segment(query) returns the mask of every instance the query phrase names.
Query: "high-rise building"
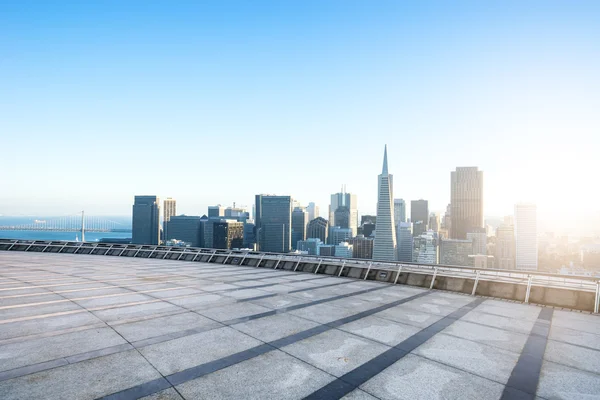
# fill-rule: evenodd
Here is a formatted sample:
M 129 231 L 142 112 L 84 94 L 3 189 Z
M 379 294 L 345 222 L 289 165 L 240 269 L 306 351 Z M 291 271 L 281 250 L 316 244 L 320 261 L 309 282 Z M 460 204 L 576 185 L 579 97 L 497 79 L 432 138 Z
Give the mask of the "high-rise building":
M 373 238 L 368 238 L 363 235 L 359 235 L 355 237 L 348 239 L 347 242 L 353 246 L 353 251 L 352 258 L 368 259 L 372 259 L 373 249 Z
M 413 262 L 424 264 L 438 264 L 438 240 L 437 233 L 430 230 L 414 238 L 413 247 Z
M 358 226 L 358 220 L 357 197 L 355 194 L 347 193 L 344 186 L 342 192 L 333 194 L 331 196 L 331 202 L 329 210 L 329 220 L 330 224 L 352 229 L 353 235 L 356 235 Z M 335 223 L 335 214 L 339 207 L 346 207 L 349 213 L 348 222 L 348 226 L 343 226 Z
M 400 222 L 406 222 L 406 204 L 404 199 L 394 199 L 394 223 L 397 227 Z
M 235 207 L 235 202 L 233 207 L 228 207 L 224 209 L 224 217 L 232 218 L 236 218 L 239 222 L 243 222 L 248 219 L 250 218 L 250 213 L 244 208 L 239 207 Z
M 169 221 L 166 224 L 167 229 L 165 231 L 166 233 L 165 240 L 180 240 L 194 247 L 201 247 L 201 217 L 197 216 L 191 216 L 181 215 L 179 216 L 171 216 Z
M 132 217 L 132 243 L 136 244 L 155 245 L 160 244 L 160 199 L 156 196 L 135 196 Z
M 324 243 L 319 239 L 317 238 L 308 238 L 308 239 L 301 241 L 300 240 L 297 244 L 297 250 L 300 251 L 305 251 L 310 255 L 318 255 L 318 247 Z
M 230 249 L 241 248 L 243 247 L 244 231 L 244 223 L 232 220 L 222 220 L 217 222 L 215 221 L 213 225 L 213 247 L 219 249 Z
M 411 228 L 411 223 L 407 222 L 400 222 L 397 227 L 397 243 L 398 261 L 408 262 L 412 262 L 413 242 L 413 238 Z
M 515 242 L 514 225 L 504 225 L 497 228 L 496 231 L 495 265 L 495 269 L 500 269 L 515 270 Z
M 331 245 L 323 244 L 322 245 L 318 245 L 317 250 L 317 255 L 319 256 L 330 257 L 334 257 L 335 255 L 335 245 Z
M 306 239 L 307 228 L 308 222 L 308 214 L 304 208 L 300 207 L 295 207 L 292 213 L 291 222 L 292 248 L 297 249 L 297 242 L 302 241 Z
M 344 242 L 353 237 L 352 229 L 348 228 L 343 228 L 336 226 L 330 228 L 329 233 L 329 244 L 336 245 L 342 242 Z
M 439 263 L 444 265 L 465 266 L 469 266 L 473 263 L 469 257 L 472 252 L 472 240 L 446 239 L 442 239 L 440 242 L 439 257 Z
M 474 228 L 484 228 L 483 209 L 483 171 L 479 171 L 477 167 L 457 167 L 456 170 L 451 172 L 451 216 L 450 239 L 466 239 L 467 233 L 473 231 Z
M 291 249 L 291 226 L 292 200 L 291 196 L 257 195 L 257 200 L 256 209 L 259 246 L 259 251 L 269 252 L 288 253 Z
M 169 198 L 165 199 L 163 203 L 163 232 L 165 239 L 168 239 L 167 225 L 171 217 L 176 215 L 176 200 L 169 197 Z
M 427 225 L 429 221 L 429 209 L 427 200 L 419 199 L 421 200 L 411 200 L 411 222 L 413 225 L 413 236 L 418 236 L 427 231 L 428 229 Z
M 514 219 L 515 223 L 516 261 L 516 270 L 537 270 L 538 266 L 538 252 L 537 229 L 537 207 L 533 204 L 517 204 L 515 207 Z
M 353 256 L 353 246 L 347 242 L 342 242 L 340 243 L 335 245 L 334 254 L 335 257 L 346 258 L 352 258 Z
M 439 232 L 440 228 L 441 228 L 440 223 L 440 218 L 438 214 L 436 213 L 431 213 L 429 217 L 428 230 L 430 230 L 434 232 Z
M 393 176 L 388 173 L 387 145 L 384 150 L 384 158 L 382 172 L 378 177 L 378 195 L 376 228 L 373 253 L 373 260 L 380 261 L 395 261 L 397 256 L 396 235 L 396 229 L 394 225 L 393 206 Z
M 220 217 L 225 216 L 225 208 L 219 204 L 220 205 L 213 206 L 209 206 L 208 209 L 208 217 L 211 218 Z
M 249 249 L 255 249 L 257 240 L 256 239 L 256 232 L 255 223 L 249 219 L 244 222 L 244 240 L 243 247 Z
M 321 217 L 317 217 L 309 222 L 307 232 L 307 238 L 319 238 L 323 243 L 327 243 L 329 227 L 327 220 Z
M 474 228 L 469 232 L 467 234 L 467 240 L 472 240 L 472 255 L 487 255 L 487 234 L 485 228 Z
M 316 218 L 319 217 L 319 207 L 313 202 L 309 202 L 307 207 L 306 210 L 308 214 L 308 218 L 310 222 L 311 221 Z

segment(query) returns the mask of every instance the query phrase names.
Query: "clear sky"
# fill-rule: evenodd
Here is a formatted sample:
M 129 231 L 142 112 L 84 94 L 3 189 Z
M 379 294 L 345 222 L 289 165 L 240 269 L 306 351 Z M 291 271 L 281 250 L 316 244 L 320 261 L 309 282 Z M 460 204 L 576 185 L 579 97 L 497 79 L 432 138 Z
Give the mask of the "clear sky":
M 251 205 L 255 193 L 290 194 L 304 203 L 314 201 L 326 212 L 329 196 L 346 183 L 348 191 L 357 193 L 360 213 L 374 212 L 384 144 L 388 144 L 390 172 L 394 174 L 395 197 L 430 200 L 431 210 L 443 210 L 450 199 L 450 171 L 457 166 L 477 166 L 484 171 L 485 215 L 511 215 L 516 201 L 536 202 L 542 219 L 559 225 L 600 224 L 599 182 L 600 160 L 600 1 L 479 1 L 306 1 L 44 1 L 4 1 L 0 3 L 0 214 L 69 214 L 85 208 L 87 214 L 129 214 L 135 193 L 176 197 L 180 213 L 202 214 L 211 203 Z

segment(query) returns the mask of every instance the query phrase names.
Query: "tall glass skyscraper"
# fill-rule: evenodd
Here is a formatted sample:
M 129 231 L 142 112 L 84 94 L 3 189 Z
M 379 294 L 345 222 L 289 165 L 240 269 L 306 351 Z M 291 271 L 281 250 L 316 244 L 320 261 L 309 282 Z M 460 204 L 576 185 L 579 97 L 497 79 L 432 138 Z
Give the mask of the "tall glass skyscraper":
M 456 170 L 451 172 L 451 217 L 450 238 L 463 240 L 467 238 L 467 233 L 472 232 L 474 228 L 484 228 L 483 209 L 483 171 L 479 171 L 477 167 L 457 167 Z
M 377 215 L 373 253 L 373 260 L 382 261 L 395 261 L 397 257 L 396 229 L 394 225 L 393 188 L 393 176 L 388 173 L 387 146 L 385 146 L 382 172 L 378 177 L 378 192 Z
M 517 204 L 515 207 L 515 213 L 514 217 L 515 225 L 516 257 L 516 270 L 537 270 L 538 266 L 538 252 L 537 229 L 537 209 L 535 204 Z
M 135 196 L 132 218 L 132 243 L 137 244 L 156 245 L 160 244 L 160 199 L 156 196 Z
M 255 208 L 256 216 L 256 224 L 258 232 L 259 248 L 260 251 L 270 252 L 287 253 L 291 250 L 291 231 L 292 199 L 290 196 L 257 195 Z
M 329 211 L 329 222 L 330 226 L 339 226 L 343 228 L 348 228 L 352 230 L 354 236 L 357 234 L 358 224 L 357 196 L 355 194 L 347 193 L 344 186 L 342 188 L 342 192 L 333 194 L 331 196 L 331 201 Z M 336 222 L 336 213 L 340 208 L 344 208 L 344 212 L 348 213 L 347 220 L 343 225 Z

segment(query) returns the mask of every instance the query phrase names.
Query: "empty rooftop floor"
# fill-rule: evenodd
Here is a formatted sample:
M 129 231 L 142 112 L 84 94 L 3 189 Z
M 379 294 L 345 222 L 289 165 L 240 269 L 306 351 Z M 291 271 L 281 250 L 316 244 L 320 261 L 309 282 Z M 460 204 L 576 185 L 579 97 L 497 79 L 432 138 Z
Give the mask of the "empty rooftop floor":
M 600 318 L 596 315 L 406 286 L 304 273 L 241 266 L 102 256 L 0 252 L 0 399 L 183 399 L 293 399 L 297 398 L 396 399 L 600 399 Z

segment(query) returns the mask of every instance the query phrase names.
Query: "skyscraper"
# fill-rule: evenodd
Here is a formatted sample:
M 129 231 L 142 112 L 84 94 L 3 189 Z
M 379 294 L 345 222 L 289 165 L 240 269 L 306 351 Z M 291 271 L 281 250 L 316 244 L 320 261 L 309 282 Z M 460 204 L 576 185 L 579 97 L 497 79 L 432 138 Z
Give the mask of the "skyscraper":
M 387 148 L 385 145 L 382 172 L 378 177 L 378 192 L 377 215 L 373 254 L 373 260 L 382 261 L 395 261 L 397 257 L 396 230 L 394 225 L 393 204 L 393 176 L 388 173 Z
M 228 249 L 243 248 L 243 236 L 244 223 L 231 220 L 222 220 L 213 224 L 213 247 L 217 249 Z
M 515 270 L 515 241 L 514 226 L 511 224 L 504 224 L 497 228 L 496 233 L 495 269 L 500 269 Z
M 472 255 L 487 255 L 487 234 L 485 228 L 475 228 L 468 232 L 467 233 L 467 239 L 472 241 Z
M 303 207 L 295 207 L 292 213 L 291 227 L 292 231 L 292 242 L 291 244 L 293 249 L 297 249 L 297 242 L 302 241 L 306 239 L 306 235 L 308 222 L 308 214 Z
M 514 219 L 515 223 L 516 261 L 516 270 L 537 270 L 538 266 L 538 252 L 537 229 L 537 207 L 533 204 L 517 204 L 515 207 Z
M 167 228 L 168 230 L 168 223 L 171 217 L 176 215 L 176 200 L 171 198 L 167 198 L 163 203 L 163 228 L 164 238 L 167 239 L 168 235 Z
M 430 230 L 414 238 L 413 251 L 413 262 L 425 264 L 438 264 L 438 237 L 436 232 Z
M 407 222 L 400 222 L 397 227 L 397 235 L 398 261 L 408 262 L 412 262 L 413 242 L 413 238 L 411 230 L 411 224 Z
M 450 238 L 455 239 L 466 239 L 466 234 L 476 228 L 484 228 L 483 209 L 483 171 L 479 171 L 477 167 L 457 167 L 456 170 L 451 172 L 451 215 Z
M 156 245 L 160 244 L 160 199 L 156 196 L 135 196 L 133 208 L 132 221 L 132 243 L 137 244 Z
M 439 252 L 439 263 L 444 265 L 465 266 L 471 266 L 472 262 L 469 257 L 472 252 L 472 240 L 447 239 L 443 239 L 440 241 Z
M 411 221 L 413 225 L 413 236 L 419 236 L 423 233 L 427 231 L 427 225 L 429 221 L 429 214 L 428 201 L 422 199 L 418 200 L 411 200 Z
M 165 238 L 167 240 L 180 240 L 190 244 L 191 246 L 196 247 L 201 246 L 201 217 L 197 216 L 191 216 L 182 215 L 178 216 L 171 216 L 169 221 L 166 223 Z
M 320 239 L 323 243 L 327 243 L 328 235 L 329 225 L 327 220 L 321 217 L 317 217 L 309 222 L 307 232 L 307 238 L 316 238 Z
M 394 199 L 394 216 L 395 226 L 397 227 L 400 222 L 406 222 L 406 205 L 405 200 L 401 199 Z
M 310 222 L 311 221 L 316 218 L 319 217 L 319 207 L 313 202 L 309 202 L 307 207 L 306 210 L 308 214 L 308 218 Z
M 330 225 L 337 225 L 335 222 L 335 212 L 342 207 L 346 207 L 349 214 L 349 219 L 348 226 L 344 226 L 342 227 L 352 229 L 353 235 L 356 235 L 358 226 L 358 221 L 357 198 L 355 194 L 348 193 L 345 191 L 345 187 L 342 187 L 342 192 L 333 194 L 331 196 L 331 201 L 329 211 L 329 219 Z
M 353 253 L 352 257 L 355 258 L 368 259 L 372 259 L 373 251 L 373 238 L 368 238 L 363 235 L 359 235 L 346 241 L 353 246 Z
M 291 228 L 292 198 L 288 196 L 262 195 L 257 195 L 256 212 L 257 219 L 256 224 L 258 229 L 259 251 L 286 253 L 291 250 Z
M 224 216 L 225 212 L 225 208 L 219 204 L 220 205 L 213 206 L 209 206 L 208 209 L 208 217 L 211 218 Z

